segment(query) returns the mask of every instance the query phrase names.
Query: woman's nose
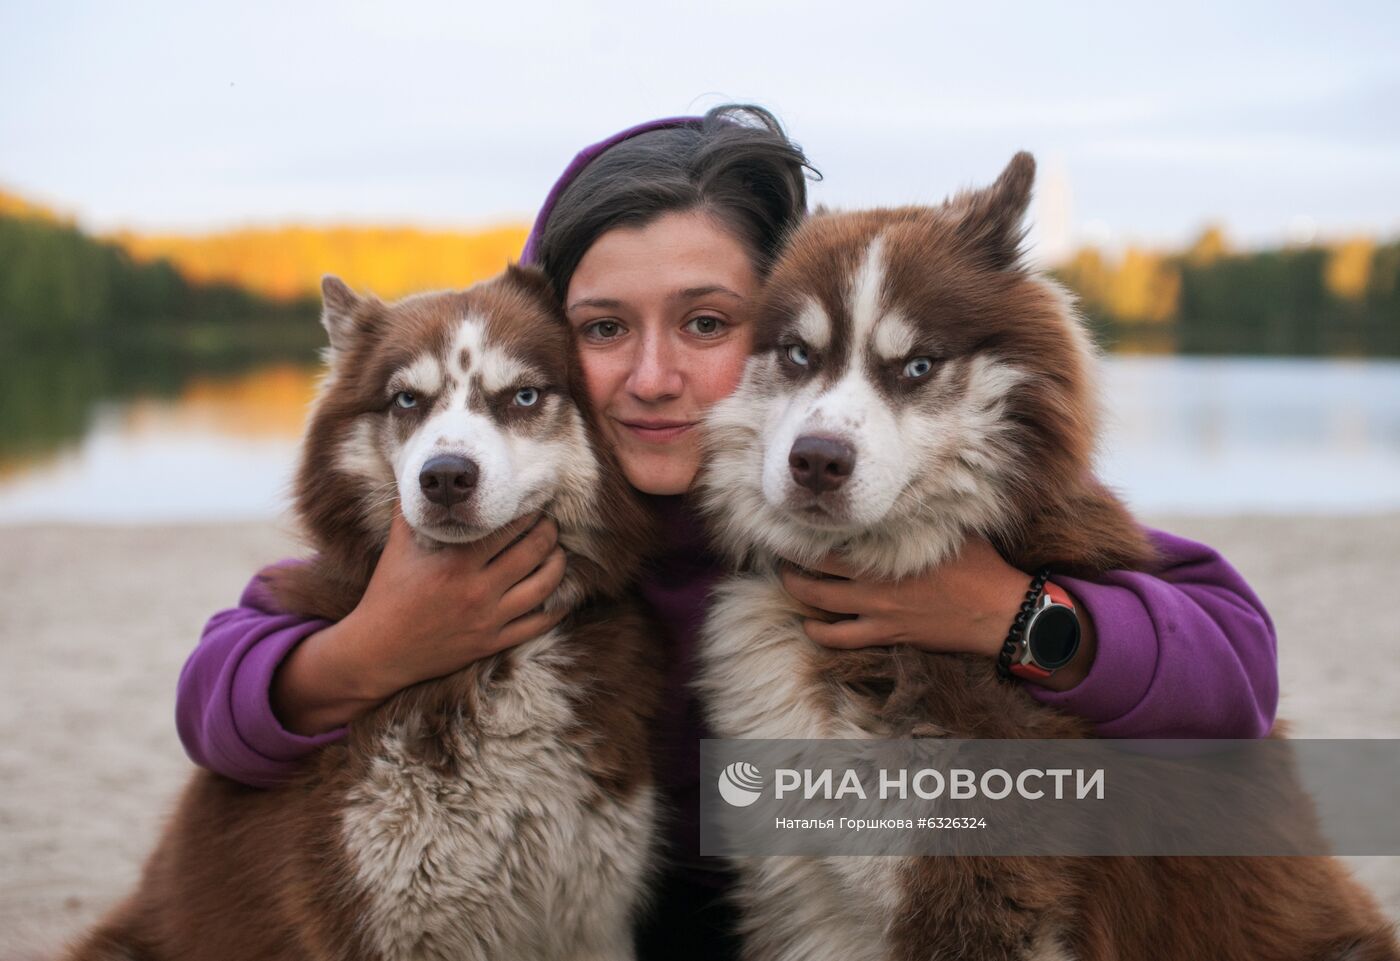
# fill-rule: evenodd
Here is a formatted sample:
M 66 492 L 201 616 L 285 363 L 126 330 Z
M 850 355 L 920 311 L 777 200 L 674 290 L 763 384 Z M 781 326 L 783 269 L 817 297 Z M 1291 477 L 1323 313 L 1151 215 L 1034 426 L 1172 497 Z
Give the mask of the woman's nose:
M 643 336 L 643 342 L 627 381 L 627 390 L 641 401 L 654 402 L 678 396 L 683 391 L 684 378 L 676 351 L 664 336 L 649 334 Z

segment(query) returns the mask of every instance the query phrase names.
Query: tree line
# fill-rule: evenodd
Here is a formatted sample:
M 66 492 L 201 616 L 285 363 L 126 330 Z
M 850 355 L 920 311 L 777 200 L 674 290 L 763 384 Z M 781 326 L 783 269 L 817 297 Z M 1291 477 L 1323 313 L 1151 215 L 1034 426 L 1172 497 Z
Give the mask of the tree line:
M 236 284 L 224 282 L 198 283 L 190 281 L 167 259 L 139 261 L 120 245 L 91 237 L 72 224 L 39 217 L 0 215 L 0 337 L 6 340 L 57 341 L 77 337 L 94 340 L 198 333 L 255 320 L 263 324 L 314 317 L 318 306 L 314 298 L 275 299 L 257 295 Z
M 221 351 L 233 343 L 308 348 L 317 344 L 318 279 L 324 271 L 336 272 L 355 286 L 389 297 L 423 289 L 465 286 L 496 272 L 520 251 L 524 228 L 501 228 L 470 234 L 400 228 L 284 228 L 238 231 L 200 237 L 123 235 L 99 239 L 41 208 L 0 193 L 0 342 L 83 338 L 85 342 L 180 339 Z M 1222 231 L 1212 227 L 1184 252 L 1161 252 L 1130 247 L 1114 256 L 1090 247 L 1080 250 L 1054 272 L 1075 292 L 1097 335 L 1109 348 L 1200 354 L 1220 353 L 1400 356 L 1400 241 L 1379 244 L 1361 237 L 1341 243 L 1249 251 L 1232 251 Z
M 1400 242 L 1378 243 L 1363 237 L 1328 245 L 1315 244 L 1254 251 L 1233 251 L 1220 228 L 1210 228 L 1184 252 L 1166 253 L 1129 248 L 1113 258 L 1093 248 L 1082 249 L 1055 272 L 1079 296 L 1082 308 L 1102 338 L 1112 346 L 1195 354 L 1246 354 L 1329 356 L 1400 356 Z

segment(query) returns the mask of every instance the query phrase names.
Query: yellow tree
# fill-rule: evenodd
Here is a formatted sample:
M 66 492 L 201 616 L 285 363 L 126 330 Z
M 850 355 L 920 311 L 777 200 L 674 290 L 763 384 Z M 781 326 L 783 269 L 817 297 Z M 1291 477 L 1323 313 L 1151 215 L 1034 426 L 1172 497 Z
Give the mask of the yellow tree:
M 1324 282 L 1329 292 L 1339 299 L 1352 302 L 1359 302 L 1364 298 L 1370 282 L 1376 245 L 1372 239 L 1364 237 L 1356 237 L 1347 240 L 1330 250 L 1324 268 Z

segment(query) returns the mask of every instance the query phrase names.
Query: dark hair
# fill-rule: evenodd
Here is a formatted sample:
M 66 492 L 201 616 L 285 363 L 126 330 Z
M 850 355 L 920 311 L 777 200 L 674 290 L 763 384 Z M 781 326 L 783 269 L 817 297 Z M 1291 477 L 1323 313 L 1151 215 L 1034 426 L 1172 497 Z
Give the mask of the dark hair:
M 618 143 L 587 164 L 557 200 L 541 233 L 537 259 L 561 299 L 565 296 L 570 279 L 587 249 L 606 231 L 619 226 L 643 226 L 665 213 L 699 210 L 709 211 L 737 233 L 748 247 L 760 277 L 769 269 L 787 234 L 806 214 L 806 171 L 819 180 L 820 175 L 770 112 L 758 106 L 729 104 L 710 109 L 696 124 L 648 131 Z

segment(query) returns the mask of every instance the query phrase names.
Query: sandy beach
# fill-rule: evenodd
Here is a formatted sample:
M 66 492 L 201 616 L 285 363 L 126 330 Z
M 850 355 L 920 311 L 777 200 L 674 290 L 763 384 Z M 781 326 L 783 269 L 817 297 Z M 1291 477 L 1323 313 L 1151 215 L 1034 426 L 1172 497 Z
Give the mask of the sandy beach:
M 93 920 L 134 882 L 166 811 L 190 767 L 175 736 L 173 702 L 177 673 L 209 615 L 234 603 L 242 586 L 258 565 L 296 551 L 289 535 L 274 524 L 158 527 L 21 526 L 0 528 L 0 581 L 6 588 L 0 611 L 0 891 L 0 958 L 42 957 Z M 1400 663 L 1394 659 L 1394 596 L 1400 573 L 1400 515 L 1353 517 L 1152 517 L 1148 522 L 1212 544 L 1237 566 L 1264 599 L 1278 627 L 1283 695 L 1279 715 L 1292 721 L 1295 737 L 1400 737 Z M 1400 857 L 1349 859 L 1392 915 L 1400 920 Z

